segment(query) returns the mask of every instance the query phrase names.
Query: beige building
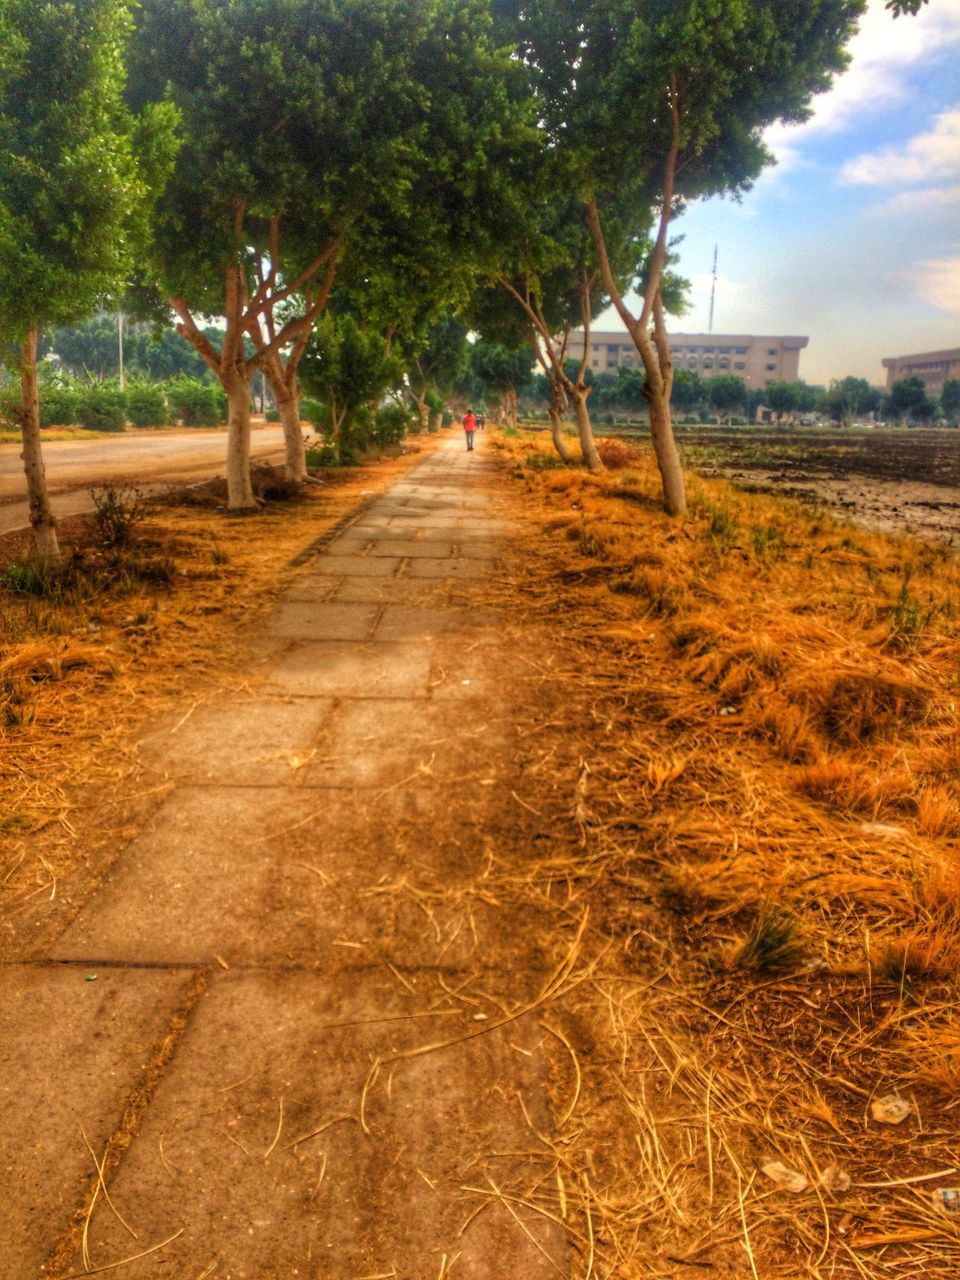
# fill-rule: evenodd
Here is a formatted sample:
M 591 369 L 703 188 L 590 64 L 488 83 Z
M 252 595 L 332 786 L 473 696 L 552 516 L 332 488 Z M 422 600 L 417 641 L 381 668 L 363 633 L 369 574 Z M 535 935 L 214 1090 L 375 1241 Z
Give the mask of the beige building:
M 960 379 L 960 348 L 940 351 L 906 356 L 883 358 L 882 363 L 887 372 L 886 390 L 890 391 L 894 382 L 908 377 L 917 376 L 921 378 L 929 395 L 939 396 L 947 379 Z
M 798 381 L 800 351 L 808 345 L 809 337 L 670 333 L 675 369 L 688 368 L 706 379 L 720 374 L 731 374 L 742 378 L 750 388 L 761 389 L 774 381 Z M 643 367 L 628 332 L 598 332 L 590 333 L 589 366 L 596 372 L 615 372 L 619 366 Z M 583 333 L 571 333 L 568 345 L 568 357 L 579 359 L 583 351 Z

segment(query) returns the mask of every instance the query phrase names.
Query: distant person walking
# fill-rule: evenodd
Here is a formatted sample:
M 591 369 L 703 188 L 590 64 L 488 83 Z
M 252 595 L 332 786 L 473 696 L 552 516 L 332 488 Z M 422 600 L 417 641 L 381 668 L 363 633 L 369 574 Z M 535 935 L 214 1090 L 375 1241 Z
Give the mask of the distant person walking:
M 476 421 L 477 429 L 481 431 L 485 429 L 485 415 L 482 411 L 476 415 Z
M 467 410 L 466 414 L 463 416 L 462 423 L 465 433 L 467 451 L 473 451 L 474 447 L 474 434 L 476 429 L 477 421 L 472 408 Z

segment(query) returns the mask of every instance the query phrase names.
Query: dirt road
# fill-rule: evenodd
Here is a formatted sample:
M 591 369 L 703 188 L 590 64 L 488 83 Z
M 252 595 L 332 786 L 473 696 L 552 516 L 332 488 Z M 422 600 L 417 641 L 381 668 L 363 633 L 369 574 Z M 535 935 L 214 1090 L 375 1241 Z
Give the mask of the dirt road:
M 88 488 L 108 483 L 133 484 L 147 491 L 153 486 L 201 480 L 224 471 L 226 431 L 218 428 L 177 431 L 139 431 L 105 439 L 44 442 L 44 457 L 55 516 L 63 516 L 91 510 Z M 27 527 L 29 522 L 19 444 L 0 443 L 0 535 Z M 261 459 L 282 458 L 282 429 L 271 425 L 253 429 L 251 456 Z

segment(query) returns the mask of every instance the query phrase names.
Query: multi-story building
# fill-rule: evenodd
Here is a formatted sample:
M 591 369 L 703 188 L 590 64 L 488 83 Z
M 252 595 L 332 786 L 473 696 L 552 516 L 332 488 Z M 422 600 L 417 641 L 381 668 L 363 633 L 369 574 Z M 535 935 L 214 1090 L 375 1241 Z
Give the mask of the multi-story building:
M 889 392 L 894 382 L 913 376 L 919 376 L 924 383 L 927 393 L 934 396 L 939 396 L 943 389 L 944 382 L 949 379 L 960 379 L 960 348 L 951 349 L 906 356 L 883 358 L 882 363 L 887 372 L 886 388 Z
M 808 344 L 810 338 L 802 336 L 776 336 L 670 333 L 670 342 L 675 369 L 690 369 L 706 379 L 720 374 L 731 374 L 742 378 L 749 388 L 761 389 L 774 381 L 797 381 L 799 376 L 799 354 Z M 619 366 L 642 367 L 640 359 L 628 332 L 597 332 L 590 333 L 589 367 L 596 372 L 615 372 Z M 568 357 L 580 359 L 583 351 L 583 333 L 579 331 L 569 336 Z

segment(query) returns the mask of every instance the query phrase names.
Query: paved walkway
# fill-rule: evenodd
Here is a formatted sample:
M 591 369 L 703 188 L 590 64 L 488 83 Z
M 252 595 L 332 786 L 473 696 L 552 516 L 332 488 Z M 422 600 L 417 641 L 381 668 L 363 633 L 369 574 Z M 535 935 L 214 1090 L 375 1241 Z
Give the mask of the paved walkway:
M 245 698 L 226 697 L 152 728 L 141 747 L 148 786 L 165 776 L 175 782 L 151 828 L 130 843 L 60 937 L 48 960 L 0 970 L 0 1167 L 7 1201 L 0 1230 L 0 1274 L 7 1280 L 81 1272 L 154 1250 L 108 1273 L 129 1280 L 274 1280 L 401 1276 L 410 1280 L 530 1280 L 567 1273 L 566 1247 L 555 1225 L 510 1201 L 554 1174 L 538 1132 L 549 1132 L 543 1034 L 533 1014 L 496 1029 L 504 1014 L 535 1000 L 547 974 L 523 925 L 478 888 L 490 849 L 489 807 L 510 787 L 511 719 L 496 683 L 501 656 L 497 620 L 469 605 L 471 586 L 496 571 L 499 532 L 503 529 L 481 449 L 468 455 L 457 437 L 420 462 L 304 569 L 265 623 L 266 678 Z M 96 1181 L 88 1143 L 107 1163 L 109 1198 L 98 1194 L 83 1246 L 83 1224 Z

